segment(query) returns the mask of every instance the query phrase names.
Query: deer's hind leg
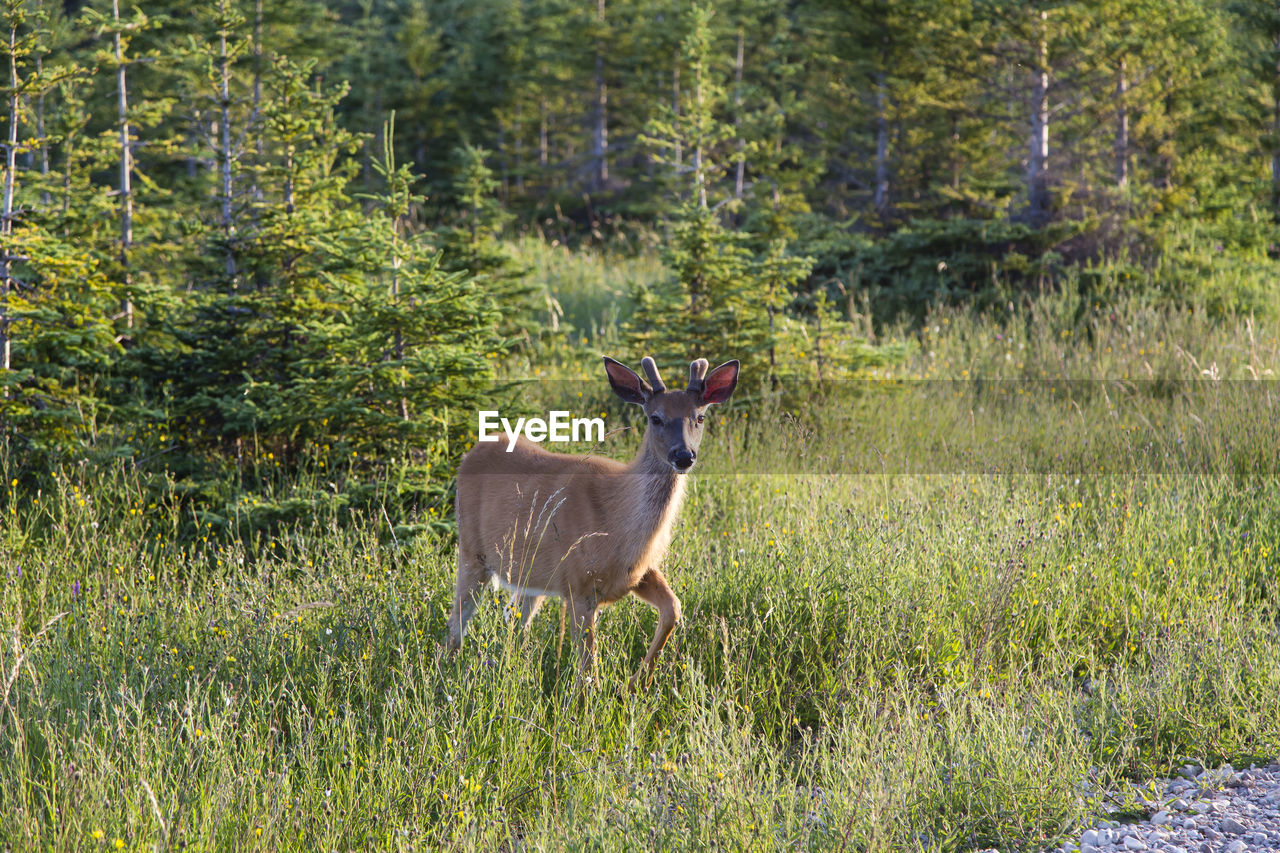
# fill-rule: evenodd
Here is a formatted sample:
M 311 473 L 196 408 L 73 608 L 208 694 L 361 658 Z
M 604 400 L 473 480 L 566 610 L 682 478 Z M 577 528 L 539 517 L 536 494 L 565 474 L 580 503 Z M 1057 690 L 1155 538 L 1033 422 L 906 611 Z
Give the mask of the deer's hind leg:
M 447 646 L 450 651 L 457 651 L 460 647 L 467 623 L 473 616 L 477 605 L 477 601 L 482 591 L 490 582 L 491 572 L 483 554 L 471 553 L 460 545 L 458 553 L 458 575 L 453 608 L 448 618 L 448 629 Z
M 642 578 L 632 592 L 658 611 L 658 623 L 651 644 L 640 671 L 631 679 L 630 687 L 633 691 L 639 686 L 648 684 L 659 656 L 675 626 L 682 617 L 681 602 L 671 589 L 664 575 L 658 569 L 650 569 Z

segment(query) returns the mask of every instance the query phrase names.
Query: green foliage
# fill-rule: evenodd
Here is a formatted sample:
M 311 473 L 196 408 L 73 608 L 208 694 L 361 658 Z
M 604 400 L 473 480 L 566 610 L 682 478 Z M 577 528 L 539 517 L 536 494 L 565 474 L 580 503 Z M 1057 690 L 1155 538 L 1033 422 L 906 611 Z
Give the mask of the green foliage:
M 71 86 L 81 71 L 74 63 L 44 63 L 56 23 L 40 5 L 32 8 L 22 0 L 6 0 L 3 10 L 5 75 L 3 80 L 5 165 L 3 179 L 4 208 L 0 212 L 0 439 L 39 465 L 82 450 L 92 437 L 102 401 L 103 379 L 118 348 L 109 316 L 111 283 L 90 247 L 76 241 L 63 229 L 33 212 L 49 201 L 50 183 L 37 178 L 28 185 L 16 167 L 19 155 L 44 159 L 54 139 L 44 125 L 44 99 L 60 87 Z
M 688 32 L 680 48 L 693 86 L 687 98 L 648 126 L 646 139 L 678 176 L 672 183 L 682 201 L 674 212 L 663 256 L 672 278 L 654 290 L 642 282 L 631 293 L 635 312 L 629 325 L 631 344 L 639 350 L 693 357 L 738 358 L 747 376 L 763 382 L 798 377 L 830 378 L 877 359 L 856 337 L 843 315 L 830 309 L 825 292 L 819 289 L 805 296 L 796 293 L 809 278 L 815 260 L 788 250 L 788 239 L 796 234 L 795 219 L 806 210 L 796 194 L 784 185 L 790 173 L 779 156 L 765 161 L 773 165 L 762 172 L 763 192 L 754 194 L 746 221 L 758 231 L 734 231 L 724 223 L 725 210 L 740 208 L 740 199 L 717 200 L 714 180 L 725 171 L 727 158 L 734 157 L 722 144 L 732 137 L 732 129 L 716 117 L 728 91 L 715 76 L 711 60 L 712 14 L 708 7 L 694 6 L 687 18 Z M 685 156 L 691 158 L 690 181 L 680 188 Z M 795 301 L 802 310 L 799 316 L 789 311 Z
M 283 48 L 306 52 L 315 7 L 295 3 L 296 22 L 226 2 L 180 24 L 167 56 L 156 55 L 157 18 L 87 12 L 81 25 L 122 36 L 122 56 L 98 51 L 91 61 L 107 72 L 127 67 L 140 88 L 155 84 L 153 62 L 164 67 L 164 84 L 185 96 L 186 111 L 137 95 L 127 116 L 147 141 L 135 143 L 133 243 L 124 244 L 111 181 L 121 156 L 118 114 L 104 109 L 111 131 L 96 139 L 90 89 L 74 64 L 48 65 L 19 80 L 21 106 L 48 92 L 48 133 L 14 155 L 49 147 L 51 169 L 15 186 L 23 216 L 6 216 L 6 269 L 2 324 L 15 358 L 0 377 L 5 446 L 31 475 L 63 458 L 126 459 L 156 473 L 184 509 L 183 530 L 205 523 L 242 533 L 349 506 L 391 505 L 402 522 L 431 506 L 444 507 L 452 469 L 479 397 L 489 392 L 495 358 L 503 349 L 490 285 L 467 273 L 443 269 L 435 235 L 408 228 L 423 208 L 412 171 L 394 160 L 390 127 L 381 134 L 385 156 L 370 164 L 385 186 L 358 199 L 351 194 L 366 137 L 343 128 L 336 117 L 347 87 L 321 84 L 322 60 L 289 57 Z M 474 261 L 495 244 L 490 221 L 468 257 Z M 328 485 L 298 491 L 299 477 L 327 477 Z M 476 197 L 486 216 L 501 215 L 493 204 Z M 187 178 L 176 179 L 171 169 L 185 158 Z M 253 513 L 245 513 L 245 494 L 254 494 Z M 42 44 L 34 30 L 22 48 Z M 126 291 L 132 312 L 120 309 Z
M 414 467 L 436 501 L 465 442 L 465 412 L 494 373 L 536 375 L 585 362 L 581 344 L 744 359 L 750 379 L 781 382 L 851 377 L 903 355 L 875 345 L 900 316 L 920 320 L 939 305 L 1024 306 L 1031 291 L 1069 290 L 1105 306 L 1131 298 L 1222 313 L 1275 311 L 1274 188 L 1268 180 L 1274 95 L 1275 11 L 1177 0 L 1051 4 L 714 0 L 690 8 L 667 0 L 612 0 L 602 5 L 551 1 L 365 0 L 355 3 L 221 1 L 192 11 L 180 5 L 90 2 L 77 17 L 37 0 L 7 0 L 15 65 L 6 76 L 4 262 L 0 325 L 12 356 L 0 379 L 6 441 L 35 470 L 67 456 L 125 458 L 180 477 L 192 502 L 227 508 L 246 490 L 277 490 L 276 476 L 357 459 L 355 478 Z M 1044 172 L 1047 225 L 1027 226 L 1029 104 L 1043 64 L 1052 144 Z M 127 206 L 120 175 L 126 149 L 133 158 Z M 151 438 L 142 424 L 161 424 L 168 441 Z
M 443 268 L 467 272 L 476 277 L 477 283 L 502 310 L 499 329 L 504 337 L 529 342 L 538 336 L 543 305 L 535 299 L 534 289 L 525 279 L 526 273 L 500 238 L 511 216 L 497 200 L 498 182 L 486 161 L 492 154 L 487 150 L 467 144 L 454 150 L 452 196 L 457 206 L 450 218 L 453 224 L 446 224 L 437 231 L 437 243 L 443 252 Z
M 1278 306 L 1276 289 L 1270 285 L 1280 267 L 1274 255 L 1279 235 L 1273 223 L 1225 221 L 1217 224 L 1174 219 L 1153 227 L 1145 242 L 1151 254 L 1135 258 L 1126 254 L 1088 266 L 1077 273 L 1080 286 L 1098 299 L 1110 302 L 1122 294 L 1140 295 L 1156 303 L 1172 305 L 1198 305 L 1220 316 L 1259 314 L 1272 317 Z
M 14 263 L 10 289 L 0 307 L 0 323 L 11 347 L 11 368 L 0 372 L 0 435 L 18 452 L 28 456 L 34 465 L 82 452 L 93 439 L 105 395 L 104 379 L 120 350 L 109 315 L 111 290 L 108 281 L 82 247 L 71 245 L 35 226 L 19 223 L 4 251 L 23 260 Z
M 868 244 L 835 245 L 835 255 L 824 259 L 823 271 L 845 276 L 854 288 L 865 288 L 880 317 L 891 317 L 901 313 L 920 317 L 933 304 L 977 299 L 979 306 L 1007 301 L 1021 290 L 1046 288 L 1060 274 L 1063 259 L 1050 248 L 1061 243 L 1072 230 L 1068 225 L 1037 230 L 1029 225 L 999 220 L 924 220 L 912 222 L 883 240 Z
M 627 295 L 636 287 L 652 287 L 668 275 L 657 252 L 646 247 L 637 249 L 630 245 L 600 249 L 584 247 L 576 249 L 537 238 L 527 238 L 513 244 L 512 250 L 519 264 L 529 269 L 529 278 L 538 296 L 548 307 L 546 325 L 548 334 L 584 347 L 620 346 L 620 327 L 632 316 L 633 304 Z M 539 364 L 545 364 L 556 355 L 551 347 L 542 347 L 535 354 Z
M 207 294 L 195 325 L 174 330 L 185 350 L 171 362 L 172 416 L 183 425 L 189 451 L 234 451 L 238 467 L 249 445 L 255 457 L 267 452 L 290 468 L 346 465 L 358 458 L 362 470 L 385 472 L 393 462 L 410 482 L 401 498 L 402 510 L 441 499 L 470 422 L 456 413 L 473 410 L 492 376 L 491 359 L 502 346 L 494 331 L 497 315 L 487 294 L 464 272 L 445 272 L 425 235 L 405 236 L 404 219 L 418 199 L 411 191 L 412 173 L 394 160 L 388 128 L 383 158 L 373 165 L 386 184 L 382 192 L 365 196 L 372 206 L 361 212 L 345 195 L 346 178 L 330 179 L 327 167 L 315 173 L 306 164 L 330 162 L 329 148 L 293 144 L 279 210 L 263 210 L 264 235 L 271 235 L 271 249 L 251 253 L 262 267 L 245 267 L 262 286 Z M 299 103 L 290 104 L 290 122 L 305 122 L 327 114 L 330 101 L 321 100 L 309 111 Z M 372 496 L 355 494 L 350 501 L 363 505 Z
M 633 293 L 634 309 L 631 340 L 634 351 L 680 354 L 690 359 L 706 355 L 714 359 L 740 358 L 748 369 L 760 365 L 770 343 L 768 321 L 769 305 L 750 284 L 751 256 L 739 236 L 727 231 L 711 209 L 690 201 L 680 210 L 664 258 L 673 278 L 657 293 L 642 286 Z

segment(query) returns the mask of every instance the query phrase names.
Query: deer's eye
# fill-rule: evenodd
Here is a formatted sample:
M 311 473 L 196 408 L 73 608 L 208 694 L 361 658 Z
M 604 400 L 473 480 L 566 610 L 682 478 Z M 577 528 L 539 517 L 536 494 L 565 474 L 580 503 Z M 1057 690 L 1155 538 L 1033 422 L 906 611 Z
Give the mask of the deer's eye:
M 650 416 L 650 420 L 652 425 L 657 426 L 661 426 L 663 422 L 661 417 L 655 414 Z
M 702 425 L 705 420 L 705 416 L 700 414 L 696 418 L 696 424 Z

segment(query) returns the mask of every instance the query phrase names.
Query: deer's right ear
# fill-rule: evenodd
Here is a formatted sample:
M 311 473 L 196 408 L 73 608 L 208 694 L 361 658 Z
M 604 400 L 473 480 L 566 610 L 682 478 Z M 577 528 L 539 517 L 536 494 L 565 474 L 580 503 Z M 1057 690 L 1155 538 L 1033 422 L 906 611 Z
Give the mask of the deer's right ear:
M 631 369 L 619 362 L 606 356 L 604 359 L 606 372 L 611 386 L 616 395 L 625 402 L 643 405 L 652 395 L 652 388 Z

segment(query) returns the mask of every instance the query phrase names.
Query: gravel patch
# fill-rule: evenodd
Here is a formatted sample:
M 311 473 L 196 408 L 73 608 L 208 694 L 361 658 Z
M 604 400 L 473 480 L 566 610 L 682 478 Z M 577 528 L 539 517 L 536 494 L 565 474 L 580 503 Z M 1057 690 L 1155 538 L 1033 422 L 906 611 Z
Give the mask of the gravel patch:
M 1238 771 L 1230 765 L 1211 770 L 1188 764 L 1176 777 L 1157 784 L 1156 789 L 1163 794 L 1155 800 L 1142 802 L 1149 814 L 1145 821 L 1123 822 L 1102 819 L 1056 849 L 1055 853 L 1107 853 L 1127 851 L 1152 851 L 1156 853 L 1245 853 L 1249 851 L 1280 851 L 1280 767 L 1280 762 Z

